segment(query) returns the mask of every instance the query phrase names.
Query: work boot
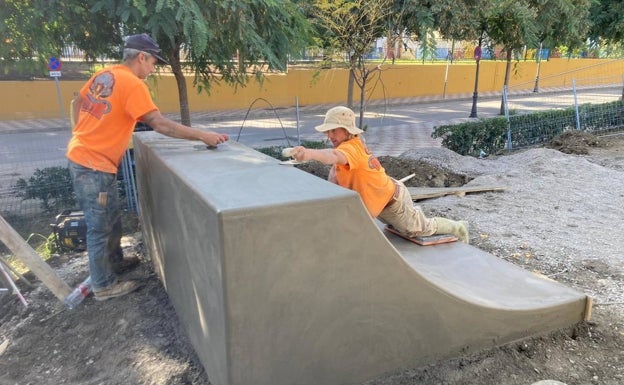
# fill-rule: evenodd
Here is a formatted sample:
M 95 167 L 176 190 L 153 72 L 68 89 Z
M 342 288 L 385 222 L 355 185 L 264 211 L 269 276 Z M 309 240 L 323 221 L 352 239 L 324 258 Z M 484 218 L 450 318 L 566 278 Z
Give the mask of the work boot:
M 435 217 L 437 225 L 437 230 L 434 234 L 452 234 L 456 236 L 460 241 L 465 243 L 469 243 L 468 223 L 465 221 L 455 221 L 440 217 Z
M 104 288 L 96 289 L 94 291 L 94 296 L 96 300 L 101 301 L 106 300 L 112 298 L 119 297 L 130 293 L 138 289 L 140 285 L 138 281 L 131 280 L 127 281 L 116 281 L 112 284 Z
M 112 263 L 113 270 L 116 274 L 120 275 L 131 270 L 139 265 L 140 261 L 138 257 L 134 256 L 125 258 L 117 262 Z

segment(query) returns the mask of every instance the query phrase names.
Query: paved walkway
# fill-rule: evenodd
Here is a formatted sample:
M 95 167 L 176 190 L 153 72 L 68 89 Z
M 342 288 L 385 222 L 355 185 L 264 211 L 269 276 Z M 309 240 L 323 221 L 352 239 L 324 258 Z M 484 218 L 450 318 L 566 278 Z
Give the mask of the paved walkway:
M 450 124 L 455 124 L 472 120 L 466 116 L 466 118 L 458 119 L 440 120 L 398 125 L 381 127 L 369 127 L 364 135 L 367 144 L 373 153 L 378 156 L 384 155 L 397 156 L 409 150 L 426 147 L 441 147 L 441 139 L 435 139 L 431 137 L 434 127 Z M 423 97 L 397 98 L 386 101 L 380 100 L 369 102 L 368 106 L 371 110 L 385 104 L 395 106 L 413 106 L 421 109 L 423 104 L 455 100 L 472 100 L 472 94 L 457 94 L 446 98 L 438 97 Z M 245 117 L 246 110 L 235 110 L 233 111 L 208 111 L 191 113 L 191 119 L 194 125 L 202 126 L 202 122 L 226 120 L 236 117 Z M 299 107 L 300 116 L 315 114 L 324 114 L 328 109 L 337 105 L 336 103 L 304 106 Z M 279 108 L 279 116 L 296 116 L 296 111 L 295 107 Z M 317 141 L 325 137 L 317 133 L 308 134 L 302 133 L 301 140 Z M 480 93 L 478 98 L 500 97 L 501 93 Z
M 443 124 L 451 124 L 451 121 L 437 121 L 393 126 L 391 130 L 374 127 L 369 128 L 365 135 L 366 141 L 373 152 L 377 155 L 398 155 L 410 149 L 422 147 L 440 146 L 440 141 L 430 137 L 434 127 Z M 69 119 L 52 118 L 50 119 L 33 119 L 0 121 L 0 133 L 29 132 L 41 132 L 53 130 L 69 130 Z M 233 121 L 241 122 L 245 117 L 247 110 L 229 110 L 225 111 L 200 111 L 191 113 L 191 120 L 194 126 L 201 128 L 215 128 L 220 122 Z M 469 99 L 473 95 L 454 95 L 445 99 L 438 97 L 399 98 L 386 101 L 373 101 L 369 103 L 370 108 L 385 105 L 402 105 L 407 106 L 412 105 L 416 106 L 426 103 L 463 99 Z M 318 105 L 299 106 L 299 112 L 300 116 L 315 114 L 323 114 L 330 108 L 338 104 L 322 104 Z M 278 109 L 279 116 L 297 116 L 296 107 L 288 107 Z M 300 135 L 302 140 L 318 140 L 324 138 L 317 133 Z M 166 114 L 170 119 L 179 120 L 179 113 Z M 480 97 L 488 97 L 493 95 L 480 94 Z
M 436 126 L 459 123 L 472 120 L 466 116 L 466 118 L 458 119 L 430 121 L 392 126 L 391 130 L 386 127 L 369 127 L 365 135 L 366 141 L 373 152 L 377 155 L 391 155 L 396 156 L 408 150 L 421 147 L 440 147 L 441 139 L 432 139 L 431 134 Z M 25 132 L 40 132 L 52 130 L 69 130 L 69 119 L 53 118 L 51 119 L 37 119 L 0 121 L 0 133 Z M 223 122 L 239 122 L 238 127 L 245 117 L 248 110 L 227 110 L 223 111 L 200 111 L 191 113 L 191 120 L 194 126 L 201 128 L 216 128 Z M 398 98 L 386 100 L 377 100 L 369 102 L 368 108 L 372 109 L 386 105 L 395 106 L 413 106 L 421 110 L 423 104 L 427 104 L 457 100 L 470 100 L 474 96 L 470 93 L 449 95 L 444 98 L 442 96 L 424 97 Z M 317 105 L 299 106 L 299 117 L 314 114 L 323 114 L 330 108 L 338 104 L 321 104 Z M 278 108 L 278 115 L 284 117 L 294 117 L 298 115 L 295 107 Z M 500 97 L 501 92 L 479 92 L 479 99 Z M 312 134 L 301 134 L 301 140 L 319 140 L 320 136 Z M 172 119 L 179 120 L 179 113 L 165 114 Z M 539 93 L 558 93 L 559 89 L 547 89 Z M 517 93 L 530 94 L 526 90 Z M 237 126 L 233 123 L 229 126 Z
M 451 122 L 443 121 L 438 122 L 428 122 L 413 124 L 408 124 L 393 126 L 391 130 L 383 130 L 378 127 L 369 128 L 364 135 L 367 145 L 372 152 L 378 156 L 386 155 L 393 156 L 398 156 L 407 151 L 418 148 L 431 147 L 441 147 L 441 139 L 435 139 L 431 137 L 434 127 L 446 124 L 452 124 Z

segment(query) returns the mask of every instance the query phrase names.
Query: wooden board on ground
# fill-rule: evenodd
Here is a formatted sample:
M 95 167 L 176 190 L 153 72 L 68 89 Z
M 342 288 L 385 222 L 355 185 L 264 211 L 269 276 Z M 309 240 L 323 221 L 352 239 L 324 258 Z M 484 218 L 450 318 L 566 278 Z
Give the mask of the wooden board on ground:
M 458 238 L 451 234 L 438 234 L 429 236 L 409 237 L 400 233 L 391 226 L 387 225 L 385 228 L 385 230 L 394 234 L 409 241 L 417 244 L 422 246 L 426 246 L 440 244 L 445 243 L 454 242 L 458 240 Z
M 497 186 L 477 186 L 473 187 L 445 187 L 441 188 L 421 187 L 407 187 L 414 201 L 419 200 L 435 198 L 450 195 L 464 196 L 465 194 L 470 193 L 494 191 L 504 191 L 507 187 Z
M 70 294 L 72 290 L 20 235 L 10 226 L 2 216 L 0 216 L 0 241 L 12 251 L 15 257 L 21 260 L 30 270 L 36 276 L 47 286 L 58 299 L 62 301 Z

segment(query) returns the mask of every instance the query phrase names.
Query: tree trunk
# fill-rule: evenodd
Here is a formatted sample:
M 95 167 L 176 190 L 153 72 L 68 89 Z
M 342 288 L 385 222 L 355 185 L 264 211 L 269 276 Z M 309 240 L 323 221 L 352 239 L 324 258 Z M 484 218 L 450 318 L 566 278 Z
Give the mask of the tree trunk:
M 513 49 L 508 49 L 506 52 L 506 61 L 507 59 L 506 68 L 504 82 L 504 87 L 508 89 L 509 80 L 511 67 L 511 61 L 512 57 Z M 502 95 L 501 100 L 500 113 L 499 111 L 500 116 L 505 114 L 505 104 L 504 95 Z
M 352 109 L 353 107 L 353 93 L 355 80 L 355 76 L 353 68 L 351 68 L 349 72 L 348 87 L 347 103 L 347 107 Z
M 367 70 L 364 68 L 362 72 L 363 76 L 362 77 L 360 91 L 360 102 L 359 121 L 359 125 L 358 127 L 363 130 L 364 130 L 364 116 L 366 105 L 365 107 L 366 95 L 366 86 L 368 74 Z
M 179 95 L 180 113 L 181 123 L 188 126 L 191 126 L 190 114 L 186 81 L 182 69 L 180 57 L 180 47 L 178 46 L 171 50 L 169 55 L 171 68 L 176 80 Z

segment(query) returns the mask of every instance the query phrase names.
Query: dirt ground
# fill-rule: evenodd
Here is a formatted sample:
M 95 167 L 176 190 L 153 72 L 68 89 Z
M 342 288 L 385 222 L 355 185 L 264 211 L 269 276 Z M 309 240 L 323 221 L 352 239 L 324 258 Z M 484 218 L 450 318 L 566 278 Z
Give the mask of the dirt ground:
M 597 139 L 579 135 L 568 135 L 546 148 L 538 148 L 482 159 L 462 157 L 443 148 L 411 150 L 397 158 L 379 157 L 389 174 L 398 178 L 417 173 L 407 184 L 411 186 L 506 186 L 506 191 L 450 196 L 416 202 L 429 214 L 469 221 L 472 244 L 510 262 L 546 275 L 593 297 L 595 302 L 592 320 L 572 327 L 481 352 L 394 373 L 369 381 L 366 385 L 438 384 L 521 385 L 549 379 L 572 385 L 598 384 L 613 385 L 624 383 L 624 243 L 621 234 L 624 223 L 624 136 Z M 27 275 L 35 285 L 31 288 L 21 281 L 17 283 L 29 303 L 24 307 L 13 294 L 0 294 L 0 384 L 82 385 L 87 384 L 209 384 L 210 373 L 206 373 L 197 359 L 162 286 L 145 254 L 140 231 L 123 237 L 126 255 L 137 254 L 144 262 L 125 277 L 143 280 L 143 286 L 137 292 L 122 298 L 101 302 L 89 298 L 75 311 L 66 310 L 47 289 L 31 275 Z M 84 253 L 55 256 L 49 263 L 70 286 L 75 286 L 89 274 Z M 326 167 L 311 163 L 301 167 L 324 178 Z

